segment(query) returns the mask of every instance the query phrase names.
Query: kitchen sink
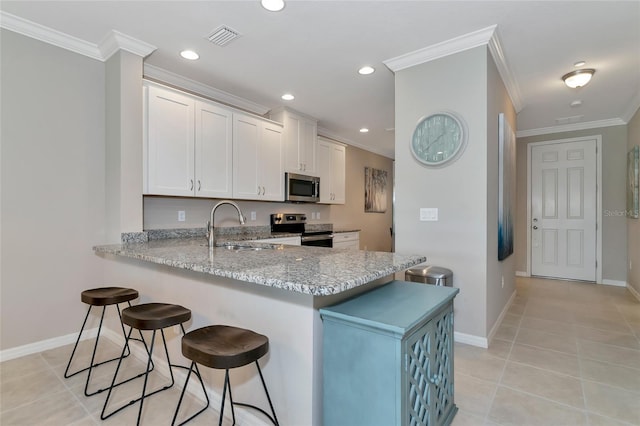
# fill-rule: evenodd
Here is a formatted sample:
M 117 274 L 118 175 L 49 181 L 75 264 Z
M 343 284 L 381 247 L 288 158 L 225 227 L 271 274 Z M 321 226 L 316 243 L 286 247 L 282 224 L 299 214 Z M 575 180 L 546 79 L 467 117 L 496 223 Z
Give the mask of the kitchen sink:
M 245 244 L 230 243 L 226 243 L 221 245 L 218 245 L 214 248 L 219 249 L 224 249 L 237 252 L 240 251 L 252 251 L 271 250 L 275 249 L 276 245 L 268 244 L 264 244 L 257 246 Z

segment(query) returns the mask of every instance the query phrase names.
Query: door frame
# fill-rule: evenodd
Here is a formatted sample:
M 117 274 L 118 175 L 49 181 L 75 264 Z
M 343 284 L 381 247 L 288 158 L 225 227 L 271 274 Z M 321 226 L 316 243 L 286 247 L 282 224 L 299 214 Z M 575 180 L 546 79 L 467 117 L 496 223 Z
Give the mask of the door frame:
M 531 160 L 533 147 L 554 144 L 560 144 L 596 139 L 596 284 L 602 284 L 602 197 L 601 189 L 602 187 L 602 135 L 592 135 L 573 138 L 551 140 L 531 143 L 527 144 L 527 220 L 526 225 L 527 231 L 526 235 L 527 243 L 526 270 L 526 276 L 531 277 L 531 220 L 532 174 Z

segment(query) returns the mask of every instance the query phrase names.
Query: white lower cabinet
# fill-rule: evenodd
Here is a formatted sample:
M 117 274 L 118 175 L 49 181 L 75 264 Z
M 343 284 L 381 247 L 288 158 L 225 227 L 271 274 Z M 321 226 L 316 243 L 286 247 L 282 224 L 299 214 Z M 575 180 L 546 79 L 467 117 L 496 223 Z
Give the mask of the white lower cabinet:
M 282 151 L 282 126 L 275 123 L 259 119 L 248 115 L 234 114 L 233 121 L 233 198 L 266 201 L 284 201 L 284 175 Z
M 359 250 L 359 231 L 352 232 L 341 232 L 333 234 L 333 248 L 338 248 L 343 249 L 345 248 L 355 250 Z

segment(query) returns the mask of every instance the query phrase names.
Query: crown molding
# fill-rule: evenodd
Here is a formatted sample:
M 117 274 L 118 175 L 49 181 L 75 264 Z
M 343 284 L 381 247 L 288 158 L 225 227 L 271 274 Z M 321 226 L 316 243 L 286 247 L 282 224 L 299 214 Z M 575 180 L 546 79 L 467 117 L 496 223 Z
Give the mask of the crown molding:
M 547 134 L 559 133 L 583 130 L 598 128 L 626 125 L 628 123 L 620 118 L 616 118 L 612 119 L 600 120 L 581 123 L 574 123 L 565 125 L 541 128 L 517 131 L 515 135 L 519 138 Z
M 104 37 L 98 46 L 104 62 L 119 50 L 123 50 L 144 58 L 157 49 L 155 46 L 139 40 L 115 30 L 111 30 L 111 32 Z
M 345 138 L 332 132 L 332 131 L 326 128 L 318 126 L 317 132 L 319 136 L 329 138 L 341 143 L 359 148 L 364 150 L 394 160 L 394 154 L 393 147 L 390 152 L 387 150 L 375 148 L 361 144 Z
M 23 35 L 103 62 L 110 58 L 113 54 L 119 50 L 124 50 L 140 56 L 144 58 L 154 51 L 156 47 L 114 30 L 107 34 L 98 45 L 22 18 L 2 11 L 0 11 L 0 27 Z
M 498 31 L 497 25 L 494 32 L 488 42 L 488 47 L 491 54 L 511 100 L 517 114 L 522 110 L 524 106 L 520 90 L 514 75 L 509 66 L 502 48 Z
M 19 17 L 2 11 L 0 11 L 0 27 L 49 44 L 98 60 L 102 61 L 102 55 L 97 45 L 93 44 L 81 39 L 71 36 L 67 34 Z
M 157 81 L 162 82 L 175 87 L 189 91 L 195 94 L 203 96 L 237 108 L 260 115 L 265 115 L 271 108 L 215 88 L 158 67 L 145 63 L 144 66 L 144 77 Z
M 495 32 L 497 24 L 489 27 L 470 33 L 405 54 L 383 61 L 384 64 L 394 73 L 407 68 L 457 53 L 487 44 Z
M 640 108 L 640 92 L 636 92 L 636 93 L 632 99 L 626 111 L 621 118 L 626 122 L 624 123 L 629 123 L 633 117 Z
M 454 38 L 425 48 L 383 61 L 383 62 L 391 71 L 396 72 L 417 65 L 454 54 L 462 52 L 480 46 L 487 45 L 508 93 L 516 111 L 520 112 L 524 106 L 518 84 L 508 64 L 501 45 L 496 24 L 483 29 Z

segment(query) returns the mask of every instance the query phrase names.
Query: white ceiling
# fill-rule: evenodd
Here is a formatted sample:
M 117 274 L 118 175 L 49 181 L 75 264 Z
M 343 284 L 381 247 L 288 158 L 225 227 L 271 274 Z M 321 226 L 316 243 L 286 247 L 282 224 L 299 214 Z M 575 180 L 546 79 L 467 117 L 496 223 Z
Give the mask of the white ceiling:
M 393 158 L 394 138 L 394 77 L 383 62 L 496 24 L 502 48 L 519 110 L 517 128 L 520 135 L 548 132 L 572 127 L 558 127 L 557 119 L 581 116 L 572 126 L 592 127 L 598 124 L 621 124 L 627 121 L 640 105 L 640 1 L 468 1 L 288 1 L 284 11 L 277 13 L 265 11 L 257 1 L 2 1 L 0 5 L 2 11 L 98 45 L 113 29 L 158 48 L 145 59 L 146 63 L 271 108 L 286 105 L 317 118 L 323 131 L 350 143 Z M 582 89 L 568 89 L 559 78 L 574 69 L 573 63 L 580 60 L 597 71 L 591 83 Z M 227 25 L 242 33 L 240 37 L 223 47 L 210 44 L 205 37 L 219 25 Z M 181 59 L 177 53 L 187 48 L 199 51 L 200 59 L 194 62 Z M 357 69 L 364 64 L 375 66 L 376 73 L 364 77 L 357 74 Z M 293 102 L 281 101 L 280 96 L 287 91 L 297 96 Z M 570 107 L 571 102 L 580 99 L 581 107 Z M 370 133 L 359 134 L 360 127 L 369 127 Z

